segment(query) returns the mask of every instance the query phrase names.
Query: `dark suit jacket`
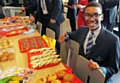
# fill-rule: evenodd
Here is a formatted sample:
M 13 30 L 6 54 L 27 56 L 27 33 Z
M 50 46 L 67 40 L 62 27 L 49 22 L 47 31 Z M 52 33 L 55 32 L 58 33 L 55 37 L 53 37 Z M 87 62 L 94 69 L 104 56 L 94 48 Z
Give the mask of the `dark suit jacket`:
M 91 49 L 90 53 L 89 54 L 87 58 L 86 55 L 84 53 L 84 47 L 83 47 L 86 36 L 89 30 L 88 27 L 80 27 L 77 31 L 70 33 L 68 33 L 70 39 L 72 39 L 76 41 L 80 44 L 80 47 L 79 54 L 88 59 L 88 60 L 91 59 L 96 62 L 101 66 L 105 67 L 107 70 L 107 74 L 106 76 L 107 82 L 105 83 L 112 83 L 112 81 L 110 82 L 111 78 L 112 79 L 111 76 L 116 73 L 117 73 L 117 72 L 119 68 L 119 64 L 120 48 L 120 44 L 119 44 L 120 42 L 118 37 L 107 30 L 103 27 L 102 28 L 99 35 L 98 36 L 95 42 L 97 43 L 94 45 L 93 46 Z
M 27 13 L 30 14 L 30 13 L 33 14 L 34 14 L 34 13 L 37 9 L 37 0 L 26 0 L 26 4 L 25 8 Z
M 99 0 L 99 4 L 100 2 L 103 8 L 103 13 L 104 15 L 105 13 L 104 18 L 108 19 L 110 19 L 105 21 L 109 21 L 109 23 L 116 23 L 116 19 L 117 11 L 117 5 L 119 1 L 120 0 Z M 108 13 L 107 14 L 107 12 L 108 12 Z
M 3 6 L 6 4 L 2 1 L 4 0 L 0 0 L 0 5 Z
M 64 17 L 62 13 L 62 0 L 45 0 L 46 1 L 46 6 L 47 6 L 48 13 L 50 13 L 47 15 L 47 17 L 49 20 L 51 18 L 57 21 L 56 21 L 58 24 L 61 24 L 64 21 Z M 42 12 L 41 5 L 40 5 L 40 1 L 38 7 L 37 7 L 37 12 L 35 16 L 36 18 L 38 18 L 38 19 L 40 22 L 43 22 L 43 16 L 44 16 Z M 38 18 L 39 17 L 39 18 Z

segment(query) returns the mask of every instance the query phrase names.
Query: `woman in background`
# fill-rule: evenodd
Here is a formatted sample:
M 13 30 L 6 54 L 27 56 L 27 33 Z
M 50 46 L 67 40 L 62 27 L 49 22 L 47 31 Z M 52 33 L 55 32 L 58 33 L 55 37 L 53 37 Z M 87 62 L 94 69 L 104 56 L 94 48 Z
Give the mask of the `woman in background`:
M 84 9 L 87 4 L 92 1 L 96 1 L 94 0 L 79 0 L 78 3 L 77 8 L 79 8 L 78 11 L 79 9 L 78 14 L 78 21 L 77 19 L 78 28 L 81 26 L 85 26 L 86 25 L 84 21 L 84 15 L 83 17 L 84 11 Z
M 87 4 L 88 4 L 88 0 L 79 0 L 77 7 L 78 9 L 79 7 L 78 11 L 79 9 L 78 14 L 78 19 L 77 21 L 78 25 L 78 29 L 80 26 L 84 26 L 85 25 L 84 18 L 83 13 L 84 15 L 84 9 Z

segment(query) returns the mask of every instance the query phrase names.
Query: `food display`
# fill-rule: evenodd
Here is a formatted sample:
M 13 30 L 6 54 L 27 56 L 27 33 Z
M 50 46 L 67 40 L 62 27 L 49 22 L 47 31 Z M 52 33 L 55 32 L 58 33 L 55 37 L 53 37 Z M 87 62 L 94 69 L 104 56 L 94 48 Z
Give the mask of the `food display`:
M 28 30 L 27 26 L 26 28 L 17 29 L 5 32 L 4 31 L 4 35 L 8 37 L 17 35 L 28 31 Z
M 47 47 L 47 45 L 45 41 L 43 40 L 41 36 L 36 36 L 34 37 L 25 38 L 18 40 L 18 41 L 21 53 L 22 52 L 27 52 L 28 50 L 40 48 L 45 47 Z
M 4 61 L 11 60 L 16 56 L 14 56 L 14 52 L 5 51 L 1 54 L 0 55 L 0 61 Z
M 0 80 L 0 83 L 3 83 L 3 81 L 5 81 L 5 80 L 3 80 L 3 79 L 5 79 L 5 78 L 8 79 L 9 78 L 9 80 L 6 80 L 6 82 L 5 83 L 28 83 L 33 78 L 36 72 L 36 70 L 30 69 L 29 68 L 19 68 L 19 67 L 14 66 L 5 71 L 0 77 L 0 79 L 2 79 L 3 80 L 2 82 L 1 82 L 1 80 Z M 21 82 L 20 82 L 21 81 Z
M 10 39 L 8 40 L 4 40 L 0 41 L 0 49 L 8 48 L 13 47 L 13 44 L 11 40 Z
M 18 39 L 22 37 L 20 36 L 14 37 L 9 37 L 12 36 L 17 35 L 22 33 L 25 32 L 29 32 L 29 28 L 23 26 L 28 26 L 24 23 L 29 23 L 29 18 L 22 18 L 22 20 L 17 16 L 14 17 L 10 17 L 12 18 L 7 17 L 4 19 L 0 19 L 0 34 L 1 32 L 0 37 L 2 37 L 4 34 L 6 37 L 1 38 L 0 42 L 0 63 L 2 63 L 0 66 L 1 66 L 2 74 L 0 71 L 0 83 L 32 83 L 30 82 L 39 83 L 81 83 L 72 73 L 71 71 L 65 70 L 58 71 L 59 70 L 61 69 L 65 69 L 64 65 L 62 65 L 61 60 L 62 59 L 58 57 L 60 56 L 56 54 L 55 48 L 56 40 L 52 38 L 43 36 L 34 36 L 39 34 L 33 34 L 29 36 L 33 36 L 34 37 L 30 37 L 27 35 L 22 35 L 23 37 L 22 39 Z M 40 70 L 39 71 L 37 75 L 36 70 Z M 41 77 L 42 74 L 47 77 Z M 14 48 L 13 40 L 14 41 L 15 45 L 15 48 Z M 20 49 L 20 52 L 16 48 L 16 47 Z M 19 68 L 21 67 L 27 67 L 29 68 Z M 20 53 L 21 52 L 28 52 L 26 53 Z M 36 74 L 35 78 L 33 78 L 35 74 Z M 10 68 L 8 69 L 6 71 L 6 68 Z M 17 43 L 20 45 L 16 45 L 16 44 Z M 16 42 L 16 39 L 17 40 L 19 41 Z M 20 66 L 20 67 L 16 67 L 16 66 Z M 54 73 L 50 73 L 53 71 Z M 55 70 L 54 72 L 54 70 L 51 69 L 55 69 Z M 59 72 L 55 72 L 56 70 L 57 71 Z M 10 38 L 14 39 L 12 40 Z M 26 65 L 27 63 L 28 65 L 28 66 Z M 47 71 L 51 70 L 50 71 L 50 72 Z M 28 56 L 23 56 L 26 55 Z M 15 37 L 15 41 L 14 40 Z M 16 51 L 16 55 L 15 53 Z M 40 75 L 40 79 L 39 77 Z M 15 49 L 15 52 L 14 50 Z M 14 67 L 11 67 L 12 66 Z
M 14 56 L 14 51 L 13 42 L 9 39 L 7 40 L 1 40 L 0 43 L 0 61 L 3 61 L 1 62 L 14 59 L 15 55 Z
M 51 48 L 49 48 L 45 47 L 47 48 L 34 49 L 29 51 L 28 54 L 28 67 L 30 68 L 39 69 L 51 66 L 57 65 L 61 60 L 61 58 L 57 58 L 60 56 L 55 54 L 57 53 Z
M 24 17 L 23 20 L 25 23 L 30 23 L 30 19 L 28 17 Z
M 47 75 L 47 77 L 38 78 L 36 81 L 36 83 L 81 83 L 77 78 L 77 77 L 73 75 L 75 74 L 71 74 L 73 73 L 66 70 L 61 70 L 57 72 L 52 74 Z M 61 76 L 62 74 L 62 78 Z M 59 78 L 59 76 L 60 76 L 60 77 Z
M 6 77 L 0 80 L 0 83 L 23 83 L 23 81 L 21 77 L 19 76 L 10 76 Z
M 2 19 L 0 19 L 0 23 L 3 24 L 4 24 L 17 23 L 22 23 L 22 21 L 19 16 L 15 16 L 11 17 L 6 17 Z
M 52 38 L 45 35 L 42 36 L 42 37 L 46 42 L 48 46 L 53 48 L 54 49 L 55 49 L 56 41 L 56 40 Z
M 23 32 L 27 32 L 28 31 L 28 27 L 25 27 L 26 25 L 23 20 L 21 16 L 14 16 L 12 17 L 5 17 L 4 19 L 0 19 L 0 28 L 4 34 L 4 35 L 8 37 L 11 36 L 17 35 L 23 33 Z

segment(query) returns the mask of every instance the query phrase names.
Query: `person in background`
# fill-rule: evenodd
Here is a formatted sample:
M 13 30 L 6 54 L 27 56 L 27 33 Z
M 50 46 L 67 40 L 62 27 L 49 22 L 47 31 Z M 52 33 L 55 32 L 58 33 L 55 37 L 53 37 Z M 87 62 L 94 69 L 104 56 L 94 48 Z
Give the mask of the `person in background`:
M 119 18 L 118 27 L 118 34 L 120 38 L 120 0 L 119 2 L 118 13 L 119 17 L 118 15 Z
M 89 3 L 88 4 L 84 10 L 84 19 L 87 26 L 83 26 L 81 27 L 77 30 L 73 32 L 64 33 L 64 34 L 59 37 L 58 41 L 61 43 L 65 40 L 71 39 L 77 41 L 80 45 L 79 54 L 89 60 L 89 64 L 88 65 L 89 69 L 93 71 L 97 69 L 99 70 L 106 76 L 105 83 L 113 83 L 113 74 L 117 73 L 119 69 L 119 65 L 120 51 L 120 44 L 119 37 L 106 29 L 101 23 L 101 22 L 103 19 L 102 8 L 101 4 L 94 1 Z
M 67 2 L 64 3 L 64 7 L 67 7 L 68 9 L 67 14 L 67 18 L 68 18 L 70 22 L 71 30 L 74 31 L 76 30 L 76 12 L 77 14 L 76 8 L 77 0 L 68 0 L 68 4 Z
M 6 4 L 2 1 L 4 0 L 0 0 L 0 19 L 3 18 L 5 18 L 5 16 L 3 12 L 2 7 Z
M 117 5 L 119 1 L 120 0 L 99 0 L 99 4 L 100 2 L 103 8 L 104 19 L 103 20 L 103 24 L 109 31 L 113 32 L 113 28 L 114 28 L 116 24 L 117 10 Z
M 5 4 L 3 0 L 0 0 L 0 5 L 2 6 L 6 5 Z
M 85 26 L 86 25 L 84 19 L 84 15 L 83 17 L 84 13 L 84 9 L 87 4 L 92 1 L 95 1 L 93 0 L 78 0 L 78 6 L 77 4 L 78 12 L 78 19 L 77 20 L 78 28 L 81 26 Z
M 37 9 L 37 0 L 25 0 L 24 4 L 25 3 L 24 5 L 26 5 L 20 9 L 22 10 L 19 12 L 21 15 L 22 12 L 26 12 L 26 16 L 29 16 L 31 13 L 33 15 Z
M 35 18 L 38 18 L 38 21 L 42 23 L 42 35 L 46 34 L 46 28 L 48 28 L 52 29 L 55 33 L 55 39 L 57 40 L 59 36 L 60 32 L 60 24 L 65 20 L 62 12 L 62 0 L 38 0 L 38 5 L 37 10 L 35 15 L 30 17 L 31 22 L 34 21 Z M 60 47 L 59 42 L 56 42 L 56 47 L 58 55 L 59 53 Z

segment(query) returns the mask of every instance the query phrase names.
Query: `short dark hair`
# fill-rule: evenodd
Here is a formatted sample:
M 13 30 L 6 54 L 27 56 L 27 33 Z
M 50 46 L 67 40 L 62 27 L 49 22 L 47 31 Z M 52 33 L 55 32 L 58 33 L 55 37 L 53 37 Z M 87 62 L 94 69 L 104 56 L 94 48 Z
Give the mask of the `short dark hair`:
M 86 8 L 91 7 L 99 7 L 101 10 L 102 12 L 102 5 L 99 3 L 95 1 L 91 1 L 93 2 L 89 2 L 84 9 L 85 12 Z

